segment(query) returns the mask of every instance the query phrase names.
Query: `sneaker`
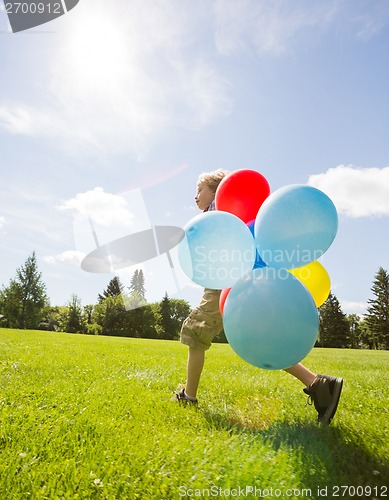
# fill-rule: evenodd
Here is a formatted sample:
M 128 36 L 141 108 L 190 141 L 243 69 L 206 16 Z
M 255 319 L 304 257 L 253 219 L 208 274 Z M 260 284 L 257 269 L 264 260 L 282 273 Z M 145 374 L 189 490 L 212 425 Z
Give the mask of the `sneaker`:
M 329 424 L 334 416 L 338 405 L 343 384 L 343 379 L 324 375 L 317 375 L 314 381 L 308 387 L 302 390 L 308 395 L 307 403 L 312 405 L 312 401 L 318 414 L 318 422 L 322 424 Z
M 184 388 L 180 390 L 182 391 L 176 392 L 175 391 L 176 400 L 180 402 L 184 402 L 188 403 L 197 404 L 198 402 L 197 398 L 190 398 L 185 392 L 185 388 Z

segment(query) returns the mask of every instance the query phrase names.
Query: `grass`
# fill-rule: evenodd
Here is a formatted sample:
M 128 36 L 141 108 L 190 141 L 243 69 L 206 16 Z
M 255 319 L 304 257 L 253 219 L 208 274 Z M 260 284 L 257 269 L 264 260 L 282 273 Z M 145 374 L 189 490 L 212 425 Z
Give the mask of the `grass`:
M 173 390 L 185 380 L 186 348 L 177 342 L 0 329 L 0 499 L 162 499 L 241 496 L 254 498 L 261 495 L 295 498 L 322 498 L 341 497 L 384 498 L 389 477 L 388 432 L 388 352 L 326 349 L 314 349 L 304 362 L 315 371 L 342 376 L 345 380 L 342 399 L 336 416 L 330 427 L 317 427 L 314 407 L 306 406 L 301 384 L 286 373 L 258 370 L 236 356 L 228 345 L 215 344 L 208 353 L 199 393 L 199 407 L 183 406 L 170 400 Z M 349 489 L 336 489 L 342 485 Z

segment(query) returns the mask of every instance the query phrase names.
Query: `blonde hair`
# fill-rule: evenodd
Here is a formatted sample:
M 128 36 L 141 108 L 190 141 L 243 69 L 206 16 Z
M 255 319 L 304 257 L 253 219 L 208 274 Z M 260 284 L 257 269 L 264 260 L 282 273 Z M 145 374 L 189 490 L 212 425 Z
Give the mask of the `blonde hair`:
M 211 190 L 215 192 L 218 186 L 224 177 L 230 173 L 226 170 L 220 169 L 214 171 L 200 174 L 198 178 L 197 185 L 198 186 L 203 183 L 207 184 Z

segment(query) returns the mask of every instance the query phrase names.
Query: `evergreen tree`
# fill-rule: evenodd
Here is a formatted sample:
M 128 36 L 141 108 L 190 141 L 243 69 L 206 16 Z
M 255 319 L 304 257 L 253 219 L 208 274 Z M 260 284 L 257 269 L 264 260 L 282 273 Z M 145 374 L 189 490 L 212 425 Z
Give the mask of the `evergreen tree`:
M 189 303 L 187 301 L 179 299 L 170 299 L 166 292 L 164 299 L 159 304 L 158 310 L 155 313 L 157 319 L 158 329 L 160 332 L 160 337 L 163 339 L 168 339 L 175 340 L 179 338 L 179 336 L 182 324 L 185 319 L 189 314 L 191 310 Z
M 334 347 L 338 348 L 347 347 L 349 332 L 349 324 L 344 313 L 342 312 L 340 304 L 338 300 L 334 294 L 330 293 L 329 296 L 323 305 L 319 309 L 320 322 L 319 333 L 319 340 L 318 344 L 322 347 Z
M 135 292 L 139 295 L 142 300 L 145 300 L 145 282 L 143 270 L 136 270 L 132 276 L 129 288 L 131 292 Z
M 376 298 L 368 300 L 369 306 L 367 309 L 367 313 L 365 316 L 366 322 L 370 332 L 373 337 L 373 344 L 376 348 L 389 349 L 389 274 L 384 268 L 380 267 L 375 277 L 371 290 Z
M 119 277 L 115 276 L 115 277 L 111 279 L 106 289 L 107 290 L 104 290 L 102 294 L 99 294 L 98 299 L 99 303 L 103 302 L 107 297 L 111 297 L 120 296 L 122 292 L 124 287 L 120 281 Z
M 175 338 L 175 332 L 174 323 L 172 317 L 172 312 L 170 304 L 170 300 L 166 292 L 164 297 L 160 304 L 160 324 L 162 332 L 162 338 L 171 340 Z
M 42 275 L 38 270 L 36 255 L 34 251 L 27 259 L 24 265 L 17 269 L 15 279 L 11 280 L 8 287 L 3 287 L 0 296 L 0 302 L 1 314 L 5 315 L 7 327 L 17 327 L 22 329 L 31 328 L 37 328 L 42 318 L 44 307 L 49 303 L 46 291 L 46 287 L 42 280 Z

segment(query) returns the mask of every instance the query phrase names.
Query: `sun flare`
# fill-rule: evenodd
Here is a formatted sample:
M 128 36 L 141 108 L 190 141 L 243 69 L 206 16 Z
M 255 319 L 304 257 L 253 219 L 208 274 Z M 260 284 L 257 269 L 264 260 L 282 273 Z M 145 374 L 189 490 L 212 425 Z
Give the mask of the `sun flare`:
M 119 83 L 125 74 L 126 61 L 130 55 L 129 44 L 121 25 L 115 22 L 115 17 L 96 12 L 92 16 L 89 12 L 87 17 L 81 16 L 83 20 L 79 21 L 72 32 L 70 43 L 67 48 L 68 52 L 69 62 L 73 69 L 72 73 L 77 80 L 77 86 L 82 87 L 86 86 L 98 90 L 107 91 L 113 85 Z

